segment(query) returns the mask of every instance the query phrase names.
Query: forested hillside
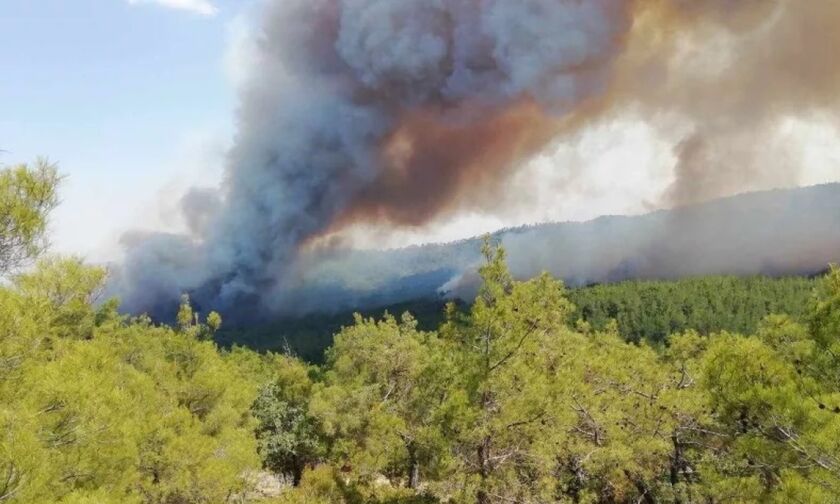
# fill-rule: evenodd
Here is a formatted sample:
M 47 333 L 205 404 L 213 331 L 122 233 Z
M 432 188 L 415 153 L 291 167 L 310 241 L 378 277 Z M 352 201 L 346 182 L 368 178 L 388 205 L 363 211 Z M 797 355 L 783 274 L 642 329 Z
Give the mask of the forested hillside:
M 251 327 L 222 329 L 215 336 L 215 341 L 224 348 L 241 346 L 262 352 L 268 351 L 294 354 L 307 362 L 319 364 L 323 363 L 326 351 L 333 343 L 335 334 L 345 327 L 354 323 L 356 311 L 344 311 L 339 313 L 329 314 L 324 313 L 312 314 L 301 317 L 283 317 L 269 324 Z M 367 310 L 357 310 L 364 317 L 381 317 L 384 313 L 397 314 L 408 312 L 417 320 L 419 327 L 425 330 L 433 330 L 445 320 L 444 313 L 447 302 L 440 299 L 422 299 L 413 302 L 396 304 Z
M 827 264 L 840 260 L 840 183 L 819 186 L 749 193 L 684 207 L 636 216 L 605 216 L 586 222 L 556 222 L 502 230 L 492 235 L 508 251 L 511 271 L 517 279 L 531 278 L 546 270 L 572 287 L 635 280 L 671 280 L 712 275 L 751 276 L 809 276 L 824 271 Z M 283 307 L 295 314 L 301 311 L 331 313 L 373 308 L 435 297 L 441 292 L 468 300 L 475 296 L 478 279 L 472 272 L 480 261 L 481 236 L 446 244 L 430 244 L 394 250 L 342 250 L 306 258 L 301 270 L 307 285 L 284 300 Z
M 577 323 L 571 293 L 549 274 L 518 282 L 509 273 L 504 250 L 485 242 L 479 294 L 469 306 L 448 306 L 435 326 L 425 331 L 411 315 L 357 318 L 337 332 L 322 364 L 313 366 L 293 356 L 242 349 L 221 350 L 212 340 L 223 324 L 219 313 L 195 314 L 187 296 L 182 299 L 174 328 L 119 314 L 116 301 L 100 299 L 106 272 L 75 259 L 41 255 L 46 216 L 55 201 L 55 169 L 44 166 L 0 173 L 0 209 L 16 208 L 6 216 L 8 239 L 0 241 L 0 253 L 13 259 L 3 269 L 8 281 L 0 287 L 0 503 L 148 504 L 262 503 L 267 504 L 427 504 L 582 503 L 838 502 L 840 485 L 840 268 L 831 268 L 802 303 L 793 299 L 808 290 L 808 280 L 745 280 L 775 307 L 798 308 L 797 319 L 783 313 L 765 317 L 747 332 L 680 330 L 661 345 L 626 342 L 615 323 Z M 675 284 L 623 284 L 586 291 L 593 315 L 611 310 L 599 300 L 606 296 L 620 306 L 673 296 L 674 307 L 702 306 L 694 297 L 751 305 L 736 279 L 714 278 L 687 281 L 674 295 Z M 759 311 L 731 309 L 733 323 L 745 323 Z M 710 315 L 685 319 L 702 323 Z M 35 261 L 23 271 L 12 267 Z M 717 298 L 701 294 L 715 289 Z
M 630 342 L 646 341 L 653 344 L 663 344 L 669 335 L 691 329 L 707 334 L 724 330 L 745 333 L 753 332 L 767 315 L 784 313 L 799 321 L 811 304 L 816 280 L 803 277 L 772 278 L 768 277 L 699 277 L 673 281 L 632 281 L 568 289 L 568 296 L 575 308 L 569 315 L 569 323 L 585 322 L 598 330 L 604 330 L 614 319 L 621 337 Z M 285 318 L 265 326 L 220 331 L 216 339 L 221 346 L 229 347 L 238 344 L 262 351 L 289 351 L 309 362 L 323 362 L 323 352 L 333 343 L 333 335 L 343 327 L 353 323 L 353 311 L 335 314 L 315 314 L 298 318 Z M 439 299 L 422 299 L 417 301 L 362 311 L 365 316 L 378 316 L 385 312 L 396 314 L 411 312 L 424 330 L 434 330 L 444 319 L 443 312 L 446 302 Z M 467 309 L 466 303 L 458 302 L 459 309 Z
M 692 329 L 704 334 L 725 330 L 734 332 L 749 333 L 755 331 L 762 319 L 771 314 L 785 313 L 798 320 L 805 314 L 812 300 L 815 281 L 804 277 L 773 278 L 765 277 L 702 277 L 673 281 L 633 281 L 569 290 L 569 297 L 577 308 L 574 316 L 602 330 L 613 320 L 617 322 L 619 331 L 626 340 L 636 342 L 644 340 L 654 343 L 663 343 L 669 335 Z

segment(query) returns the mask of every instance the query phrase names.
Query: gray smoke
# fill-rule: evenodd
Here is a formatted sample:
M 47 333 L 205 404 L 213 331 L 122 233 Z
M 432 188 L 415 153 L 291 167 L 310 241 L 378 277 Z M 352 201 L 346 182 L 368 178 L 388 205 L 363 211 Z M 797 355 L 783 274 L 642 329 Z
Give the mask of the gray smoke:
M 389 0 L 277 0 L 266 4 L 252 78 L 242 91 L 238 132 L 228 160 L 225 183 L 218 195 L 191 192 L 184 201 L 191 236 L 129 236 L 124 240 L 129 253 L 118 279 L 128 310 L 153 310 L 190 290 L 201 304 L 229 311 L 247 303 L 255 313 L 277 309 L 292 278 L 287 277 L 301 244 L 341 221 L 363 214 L 398 222 L 420 215 L 424 219 L 451 209 L 464 186 L 482 170 L 507 170 L 524 155 L 546 145 L 559 118 L 605 87 L 610 61 L 630 23 L 630 7 L 622 0 L 561 1 Z M 218 197 L 222 207 L 206 204 Z
M 757 171 L 753 153 L 737 157 L 745 145 L 759 145 L 762 132 L 774 119 L 806 102 L 815 111 L 836 103 L 838 64 L 830 51 L 817 45 L 837 41 L 836 30 L 803 33 L 809 22 L 823 26 L 839 10 L 834 0 L 743 0 L 274 0 L 266 2 L 254 48 L 252 74 L 241 91 L 237 133 L 220 190 L 191 190 L 180 204 L 190 232 L 182 235 L 128 233 L 123 240 L 128 255 L 115 276 L 114 286 L 131 312 L 148 311 L 164 316 L 182 292 L 189 292 L 202 309 L 218 309 L 240 321 L 298 308 L 303 291 L 327 294 L 347 291 L 343 282 L 309 287 L 329 259 L 300 251 L 309 242 L 358 221 L 389 227 L 420 225 L 465 209 L 487 212 L 502 193 L 511 172 L 562 136 L 625 107 L 681 116 L 694 125 L 692 136 L 680 143 L 678 177 L 666 198 L 674 205 L 713 197 L 739 187 Z M 727 35 L 738 62 L 721 71 L 703 71 L 679 60 L 682 48 L 719 32 Z M 802 63 L 798 51 L 812 51 L 816 63 Z M 319 254 L 337 254 L 351 262 L 351 254 L 329 250 Z M 415 281 L 433 283 L 438 277 L 423 276 Z
M 505 247 L 510 269 L 516 278 L 527 279 L 548 271 L 572 286 L 637 279 L 672 279 L 713 274 L 775 276 L 813 274 L 823 271 L 829 263 L 840 261 L 840 183 L 806 188 L 757 192 L 640 216 L 609 216 L 582 223 L 550 223 L 500 231 L 490 238 Z M 442 296 L 473 300 L 479 283 L 477 268 L 481 263 L 481 237 L 453 243 L 428 245 L 389 251 L 349 251 L 309 258 L 306 270 L 305 288 L 299 290 L 291 311 L 297 313 L 328 309 L 337 310 L 373 308 L 416 299 Z

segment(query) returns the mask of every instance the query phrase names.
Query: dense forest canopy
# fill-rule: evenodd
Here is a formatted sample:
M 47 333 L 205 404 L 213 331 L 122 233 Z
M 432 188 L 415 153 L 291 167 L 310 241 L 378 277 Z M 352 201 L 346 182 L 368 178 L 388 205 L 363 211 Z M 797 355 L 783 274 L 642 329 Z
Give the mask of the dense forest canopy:
M 14 268 L 37 255 L 51 199 L 33 198 L 25 191 L 7 191 L 4 209 L 25 209 L 5 216 L 13 261 L 4 265 L 7 282 L 0 287 L 0 503 L 96 503 L 180 504 L 261 502 L 268 504 L 434 503 L 837 502 L 840 485 L 840 269 L 832 268 L 819 280 L 701 278 L 674 283 L 629 283 L 571 292 L 548 274 L 517 282 L 508 271 L 504 250 L 485 242 L 479 294 L 468 306 L 447 305 L 434 327 L 422 327 L 411 314 L 357 317 L 336 333 L 321 365 L 280 353 L 259 353 L 240 347 L 221 349 L 213 340 L 222 326 L 221 315 L 197 313 L 184 296 L 174 328 L 119 314 L 116 300 L 100 299 L 106 271 L 73 258 L 42 256 L 24 271 Z M 5 174 L 43 182 L 42 194 L 53 194 L 58 180 L 51 171 L 22 167 Z M 739 331 L 715 328 L 716 316 Z
M 757 276 L 751 277 L 713 276 L 689 278 L 675 281 L 631 281 L 568 289 L 566 294 L 576 309 L 570 311 L 568 321 L 573 326 L 580 321 L 602 331 L 615 320 L 621 337 L 632 342 L 646 341 L 655 345 L 663 344 L 670 334 L 683 332 L 690 329 L 706 334 L 722 331 L 753 333 L 764 318 L 772 314 L 783 313 L 801 321 L 810 306 L 817 281 L 811 278 L 799 277 L 774 278 Z M 310 362 L 323 363 L 324 351 L 333 344 L 333 335 L 343 327 L 354 322 L 353 311 L 334 314 L 316 314 L 295 318 L 285 318 L 264 326 L 226 329 L 217 333 L 216 341 L 223 346 L 230 347 L 237 344 L 264 351 L 289 351 Z M 415 301 L 363 311 L 364 316 L 376 316 L 386 311 L 392 313 L 410 312 L 417 320 L 420 328 L 434 331 L 444 320 L 445 299 L 419 299 Z M 457 307 L 465 310 L 469 305 L 459 300 Z
M 599 285 L 569 291 L 569 297 L 577 308 L 574 316 L 603 330 L 612 320 L 616 321 L 620 332 L 627 340 L 637 342 L 644 340 L 653 343 L 663 343 L 669 335 L 692 329 L 704 334 L 725 330 L 732 332 L 750 333 L 755 331 L 763 319 L 772 314 L 783 313 L 799 320 L 806 314 L 816 283 L 813 279 L 798 277 L 777 278 L 761 277 L 711 277 L 692 278 L 670 282 L 662 281 L 636 281 Z

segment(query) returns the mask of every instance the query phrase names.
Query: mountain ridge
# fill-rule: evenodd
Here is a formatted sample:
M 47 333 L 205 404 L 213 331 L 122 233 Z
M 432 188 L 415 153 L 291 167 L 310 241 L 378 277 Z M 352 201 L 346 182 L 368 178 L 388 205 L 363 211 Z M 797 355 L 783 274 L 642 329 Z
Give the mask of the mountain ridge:
M 767 276 L 810 275 L 823 270 L 830 263 L 840 260 L 840 182 L 802 188 L 784 189 L 747 193 L 693 205 L 632 216 L 603 216 L 584 222 L 555 222 L 507 228 L 491 234 L 492 239 L 506 247 L 512 272 L 517 278 L 529 278 L 545 270 L 574 286 L 638 279 L 664 280 L 703 275 Z M 346 250 L 330 253 L 305 262 L 298 279 L 301 288 L 291 309 L 298 313 L 367 308 L 438 296 L 471 298 L 477 284 L 475 269 L 480 262 L 480 235 L 463 240 L 385 250 Z

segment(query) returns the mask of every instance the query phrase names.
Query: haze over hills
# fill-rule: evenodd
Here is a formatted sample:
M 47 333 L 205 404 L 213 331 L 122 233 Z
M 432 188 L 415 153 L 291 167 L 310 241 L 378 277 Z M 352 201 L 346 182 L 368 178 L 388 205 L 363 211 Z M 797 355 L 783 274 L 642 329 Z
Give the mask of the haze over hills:
M 663 210 L 640 216 L 609 216 L 582 223 L 552 223 L 502 230 L 492 236 L 506 248 L 512 272 L 519 278 L 529 278 L 545 270 L 563 279 L 571 286 L 636 279 L 668 279 L 704 275 L 809 275 L 824 270 L 829 263 L 840 261 L 840 184 L 827 184 L 813 187 L 750 193 L 671 210 Z M 476 285 L 475 268 L 480 261 L 480 237 L 446 244 L 434 244 L 387 251 L 351 250 L 332 250 L 310 255 L 298 265 L 297 290 L 294 303 L 286 303 L 283 312 L 299 314 L 316 311 L 336 311 L 371 308 L 425 298 L 454 297 L 471 298 Z

